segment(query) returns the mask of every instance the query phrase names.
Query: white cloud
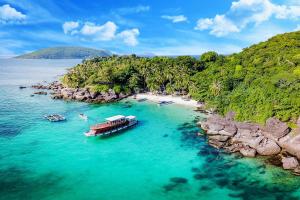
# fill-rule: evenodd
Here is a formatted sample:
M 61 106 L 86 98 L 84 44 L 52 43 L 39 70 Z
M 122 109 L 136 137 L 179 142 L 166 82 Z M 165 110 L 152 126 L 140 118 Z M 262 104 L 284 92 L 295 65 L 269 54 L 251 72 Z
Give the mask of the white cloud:
M 132 14 L 137 13 L 146 12 L 150 10 L 150 6 L 146 5 L 137 5 L 139 6 L 132 7 L 128 7 L 120 8 L 116 10 L 118 14 L 124 15 L 127 14 Z
M 204 19 L 199 19 L 195 28 L 197 30 L 205 30 L 210 29 L 210 34 L 214 35 L 218 37 L 224 36 L 229 34 L 230 33 L 237 32 L 241 31 L 239 29 L 231 20 L 227 19 L 225 15 L 216 15 L 215 18 L 211 19 L 208 18 Z
M 197 22 L 197 26 L 194 28 L 197 30 L 204 30 L 208 29 L 214 24 L 213 19 L 207 18 L 203 19 L 199 19 Z
M 300 24 L 298 24 L 296 28 L 295 27 L 294 31 L 300 31 Z
M 65 22 L 62 27 L 63 27 L 63 30 L 65 34 L 71 33 L 70 34 L 72 35 L 78 32 L 75 30 L 75 29 L 79 27 L 79 22 L 69 21 L 70 22 Z
M 91 36 L 95 36 L 93 37 L 97 40 L 108 41 L 114 39 L 117 28 L 117 25 L 113 22 L 109 21 L 104 24 L 99 26 L 100 25 L 95 25 L 94 23 L 86 22 L 80 31 L 80 32 L 82 35 Z
M 138 29 L 134 28 L 134 29 L 127 30 L 120 32 L 117 36 L 121 38 L 124 42 L 126 44 L 130 46 L 136 46 L 138 43 L 137 37 L 140 33 Z
M 164 19 L 167 19 L 172 21 L 174 23 L 184 22 L 187 21 L 187 17 L 186 17 L 183 15 L 172 16 L 166 15 L 162 15 L 164 16 L 160 16 Z
M 102 25 L 98 25 L 94 23 L 90 22 L 81 23 L 72 21 L 68 21 L 70 22 L 65 22 L 62 27 L 65 34 L 76 35 L 82 37 L 81 39 L 85 39 L 93 41 L 103 41 L 122 40 L 126 45 L 131 46 L 135 46 L 139 43 L 137 38 L 138 37 L 140 33 L 138 29 L 137 28 L 124 30 L 121 32 L 117 33 L 118 26 L 113 22 L 109 21 Z
M 18 11 L 14 8 L 9 5 L 10 4 L 6 4 L 0 7 L 0 22 L 5 23 L 16 22 L 20 21 L 25 20 L 26 16 L 26 15 Z
M 218 36 L 225 36 L 233 32 L 237 32 L 248 26 L 250 24 L 255 24 L 256 26 L 262 23 L 267 21 L 273 17 L 277 19 L 294 20 L 299 19 L 300 15 L 300 4 L 295 4 L 283 5 L 272 3 L 271 0 L 239 0 L 234 2 L 233 1 L 229 11 L 222 15 L 217 15 L 213 18 L 209 18 L 199 19 L 195 28 L 195 29 L 200 30 L 210 30 L 210 34 Z M 219 24 L 219 27 L 216 25 Z

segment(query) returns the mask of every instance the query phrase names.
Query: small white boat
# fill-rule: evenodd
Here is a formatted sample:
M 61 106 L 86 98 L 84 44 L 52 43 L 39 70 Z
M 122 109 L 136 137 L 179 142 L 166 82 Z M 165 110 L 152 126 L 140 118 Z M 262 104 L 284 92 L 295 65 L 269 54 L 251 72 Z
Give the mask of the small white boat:
M 158 104 L 158 106 L 167 105 L 169 104 L 173 104 L 175 102 L 171 101 L 159 101 Z
M 88 120 L 88 116 L 87 116 L 83 114 L 79 114 L 79 117 L 84 120 L 87 121 Z
M 52 115 L 48 115 L 44 116 L 44 118 L 52 122 L 66 121 L 65 120 L 67 119 L 63 116 L 58 114 L 54 114 Z

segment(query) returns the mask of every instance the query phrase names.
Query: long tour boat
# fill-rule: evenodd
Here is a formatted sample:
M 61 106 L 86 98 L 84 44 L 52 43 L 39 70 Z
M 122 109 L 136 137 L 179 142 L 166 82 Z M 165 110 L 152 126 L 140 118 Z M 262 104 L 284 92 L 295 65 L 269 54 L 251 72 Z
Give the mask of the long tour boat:
M 106 122 L 94 125 L 90 127 L 90 131 L 85 133 L 85 134 L 87 137 L 98 136 L 108 136 L 120 131 L 131 127 L 137 124 L 138 122 L 135 116 L 129 116 L 117 115 L 104 119 L 107 121 Z

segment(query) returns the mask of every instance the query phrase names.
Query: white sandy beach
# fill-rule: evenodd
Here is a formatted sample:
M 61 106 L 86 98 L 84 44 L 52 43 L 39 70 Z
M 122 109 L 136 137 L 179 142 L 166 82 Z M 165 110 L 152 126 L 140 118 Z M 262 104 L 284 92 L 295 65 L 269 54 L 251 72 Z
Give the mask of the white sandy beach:
M 179 96 L 177 97 L 169 95 L 157 95 L 150 93 L 141 93 L 136 95 L 136 99 L 142 99 L 146 98 L 147 100 L 152 101 L 156 103 L 158 103 L 160 101 L 171 101 L 177 104 L 188 106 L 197 107 L 200 105 L 197 102 L 197 101 L 190 99 L 192 100 L 187 100 L 181 99 L 183 98 Z

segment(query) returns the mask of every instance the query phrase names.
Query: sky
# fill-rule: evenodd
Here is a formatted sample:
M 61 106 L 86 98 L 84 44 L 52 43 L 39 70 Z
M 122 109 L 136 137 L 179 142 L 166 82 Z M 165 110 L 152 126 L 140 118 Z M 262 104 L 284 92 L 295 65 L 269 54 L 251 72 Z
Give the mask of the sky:
M 300 30 L 300 0 L 174 0 L 170 1 L 162 0 L 82 0 L 0 0 L 0 57 L 10 57 L 43 48 L 59 46 L 80 46 L 101 49 L 106 49 L 119 54 L 131 54 L 146 55 L 150 54 L 161 55 L 199 55 L 207 51 L 215 51 L 221 54 L 228 54 L 238 52 L 252 44 L 263 41 L 276 34 Z

